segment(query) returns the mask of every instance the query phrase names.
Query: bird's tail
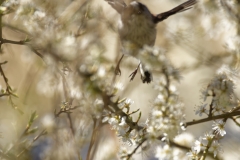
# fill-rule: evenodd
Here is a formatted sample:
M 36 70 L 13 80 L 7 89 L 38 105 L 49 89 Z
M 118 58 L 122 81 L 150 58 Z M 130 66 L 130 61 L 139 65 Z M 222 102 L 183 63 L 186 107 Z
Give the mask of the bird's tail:
M 154 22 L 157 23 L 166 19 L 170 16 L 180 12 L 182 12 L 192 8 L 193 5 L 197 3 L 197 0 L 187 0 L 189 1 L 185 2 L 174 8 L 173 9 L 166 12 L 161 13 L 155 16 L 154 17 Z

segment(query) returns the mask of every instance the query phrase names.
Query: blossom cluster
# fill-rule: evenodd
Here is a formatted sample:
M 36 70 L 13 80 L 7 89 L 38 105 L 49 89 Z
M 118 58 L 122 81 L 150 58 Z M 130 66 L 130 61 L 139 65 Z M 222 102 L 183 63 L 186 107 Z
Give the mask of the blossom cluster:
M 202 114 L 211 115 L 218 115 L 223 113 L 227 111 L 225 110 L 232 106 L 231 104 L 233 103 L 231 99 L 232 99 L 233 94 L 234 86 L 233 80 L 225 73 L 220 73 L 215 76 L 213 80 L 208 84 L 207 88 L 202 90 L 202 98 L 203 100 L 202 105 L 198 106 L 196 109 L 196 114 L 199 114 L 197 115 L 202 116 Z M 212 99 L 209 104 L 209 102 L 207 100 L 208 97 L 212 97 Z
M 209 151 L 212 152 L 214 157 L 216 157 L 217 154 L 222 152 L 223 151 L 220 144 L 218 142 L 215 137 L 213 133 L 210 132 L 205 134 L 204 137 L 200 137 L 199 140 L 196 140 L 194 145 L 191 149 L 191 151 L 187 153 L 188 157 L 190 157 L 192 159 L 199 159 L 201 157 L 200 152 L 203 151 L 206 153 Z
M 234 77 L 233 72 L 229 72 L 230 69 L 225 66 L 219 70 L 217 75 L 212 79 L 206 88 L 202 90 L 203 104 L 197 107 L 196 114 L 200 116 L 204 114 L 211 118 L 214 116 L 220 115 L 232 110 L 234 105 L 236 103 L 233 97 L 234 93 L 234 80 L 231 78 Z M 212 131 L 205 134 L 204 137 L 200 137 L 199 140 L 196 140 L 194 145 L 191 150 L 187 155 L 192 159 L 198 159 L 201 157 L 206 157 L 206 153 L 211 152 L 215 158 L 219 152 L 221 154 L 222 150 L 221 146 L 218 141 L 226 135 L 225 126 L 227 118 L 223 119 L 217 120 L 213 120 Z M 203 154 L 200 153 L 203 152 Z
M 176 87 L 172 84 L 171 80 L 175 80 L 180 81 L 180 76 L 178 70 L 175 69 L 166 56 L 164 50 L 160 48 L 153 48 L 145 46 L 141 52 L 139 57 L 146 66 L 151 66 L 150 68 L 156 71 L 156 73 L 160 73 L 159 78 L 156 82 L 154 88 L 158 92 L 157 96 L 153 102 L 151 110 L 150 115 L 146 123 L 147 125 L 147 132 L 149 133 L 149 137 L 157 139 L 158 138 L 165 134 L 172 138 L 176 135 L 180 128 L 180 124 L 183 119 L 183 103 L 179 100 L 177 91 Z
M 173 84 L 181 79 L 179 72 L 171 63 L 167 57 L 165 48 L 171 48 L 172 43 L 180 44 L 192 49 L 196 52 L 200 52 L 196 47 L 202 39 L 196 39 L 205 36 L 216 41 L 223 37 L 227 48 L 235 57 L 231 63 L 239 66 L 239 49 L 240 39 L 237 31 L 240 26 L 236 23 L 232 23 L 231 19 L 225 19 L 222 14 L 200 14 L 196 20 L 200 17 L 199 33 L 189 31 L 194 23 L 199 21 L 190 21 L 186 16 L 178 20 L 169 19 L 169 25 L 161 37 L 168 38 L 163 48 L 144 46 L 140 51 L 129 43 L 124 45 L 140 53 L 134 57 L 141 61 L 145 68 L 153 73 L 153 90 L 150 94 L 155 96 L 147 107 L 149 112 L 147 120 L 142 118 L 143 109 L 140 105 L 137 110 L 132 111 L 133 101 L 128 98 L 121 98 L 125 95 L 116 96 L 121 90 L 128 91 L 136 89 L 135 82 L 130 82 L 125 89 L 123 83 L 116 81 L 117 77 L 114 72 L 115 64 L 112 58 L 114 54 L 105 54 L 113 48 L 106 37 L 109 28 L 113 27 L 101 10 L 91 4 L 98 1 L 84 0 L 65 0 L 61 1 L 55 0 L 48 1 L 36 0 L 4 0 L 0 6 L 2 30 L 4 26 L 9 29 L 1 35 L 1 44 L 5 47 L 4 43 L 17 44 L 23 46 L 25 52 L 17 55 L 29 54 L 24 57 L 30 59 L 28 66 L 32 65 L 28 75 L 32 75 L 36 68 L 40 68 L 36 76 L 28 77 L 27 83 L 32 82 L 27 90 L 25 86 L 17 88 L 17 92 L 22 88 L 28 94 L 25 99 L 20 93 L 19 101 L 24 100 L 19 106 L 23 106 L 27 116 L 29 111 L 28 105 L 35 104 L 38 109 L 47 104 L 51 104 L 47 110 L 55 110 L 53 114 L 46 114 L 42 120 L 42 125 L 37 122 L 35 128 L 35 118 L 31 118 L 19 139 L 6 140 L 10 145 L 1 145 L 0 150 L 0 157 L 24 159 L 31 159 L 28 152 L 44 144 L 44 150 L 37 153 L 43 159 L 84 159 L 85 151 L 84 146 L 88 146 L 88 154 L 86 159 L 116 159 L 118 151 L 121 159 L 130 159 L 141 150 L 148 152 L 155 150 L 154 156 L 159 160 L 198 159 L 204 159 L 208 156 L 217 157 L 222 150 L 220 143 L 227 133 L 226 128 L 226 122 L 230 118 L 239 126 L 237 114 L 227 115 L 239 110 L 237 98 L 234 92 L 235 84 L 234 78 L 238 73 L 226 67 L 217 73 L 201 93 L 202 100 L 200 105 L 196 107 L 195 113 L 200 116 L 204 115 L 208 118 L 193 121 L 184 124 L 195 124 L 209 121 L 213 122 L 211 130 L 194 142 L 192 135 L 185 132 L 179 135 L 188 125 L 183 128 L 184 114 L 184 105 L 181 101 L 176 86 Z M 207 13 L 211 11 L 217 12 L 216 1 L 199 1 L 195 10 Z M 204 54 L 207 47 L 201 49 L 201 56 L 196 54 L 198 58 L 202 56 L 211 62 L 218 61 L 225 56 L 214 56 Z M 119 148 L 114 141 L 107 147 L 107 139 L 116 138 L 112 131 L 101 128 L 110 126 L 122 143 Z M 17 34 L 25 36 L 25 40 L 13 41 L 6 33 L 13 31 Z M 235 17 L 235 21 L 238 22 L 238 17 L 237 11 L 226 6 L 231 16 Z M 31 95 L 36 90 L 46 99 L 46 103 Z M 4 68 L 0 71 L 4 78 L 5 82 L 11 82 L 11 76 L 5 77 L 2 72 L 8 69 Z M 10 132 L 19 135 L 19 128 L 14 122 L 14 128 L 18 129 Z M 98 151 L 105 148 L 103 158 L 99 158 Z M 11 105 L 16 107 L 8 94 L 1 94 L 0 96 L 9 97 Z M 226 4 L 234 9 L 233 0 L 229 0 Z M 0 84 L 0 90 L 5 90 L 4 85 Z M 8 130 L 10 124 L 3 122 Z M 200 60 L 193 67 L 198 67 Z M 113 155 L 109 148 L 114 148 Z M 1 126 L 0 137 L 3 133 Z M 127 78 L 122 74 L 121 78 Z M 148 93 L 141 91 L 143 95 Z M 15 140 L 15 144 L 9 142 Z M 112 147 L 113 143 L 118 147 Z M 6 152 L 4 148 L 10 148 Z M 7 100 L 3 99 L 4 105 Z M 106 157 L 107 153 L 112 155 Z M 27 99 L 31 99 L 29 104 Z M 187 155 L 184 150 L 188 150 Z M 114 1 L 109 0 L 110 4 Z M 189 14 L 190 17 L 195 14 Z
M 163 94 L 159 94 L 153 103 L 153 106 L 151 110 L 150 116 L 147 123 L 147 133 L 148 131 L 150 137 L 155 138 L 161 137 L 162 135 L 167 134 L 169 138 L 170 137 L 172 138 L 177 135 L 177 134 L 181 127 L 180 124 L 184 119 L 183 108 L 183 104 L 175 99 L 177 99 L 177 94 L 176 96 L 175 90 L 171 90 L 169 91 L 171 95 L 169 97 L 165 97 Z

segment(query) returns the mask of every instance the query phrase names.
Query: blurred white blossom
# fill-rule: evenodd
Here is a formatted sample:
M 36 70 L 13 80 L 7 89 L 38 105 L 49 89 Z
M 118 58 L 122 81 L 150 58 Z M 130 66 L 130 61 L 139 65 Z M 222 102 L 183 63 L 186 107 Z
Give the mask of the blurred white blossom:
M 213 152 L 214 156 L 215 158 L 218 153 L 222 153 L 223 151 L 220 145 L 217 141 L 213 141 L 213 142 L 209 150 Z
M 190 159 L 195 160 L 199 159 L 199 154 L 198 156 L 199 152 L 197 152 L 197 150 L 193 147 L 192 147 L 190 152 L 187 153 L 187 155 Z
M 63 38 L 62 38 L 60 42 L 55 45 L 56 50 L 56 54 L 65 60 L 74 60 L 77 56 L 78 47 L 76 42 L 76 38 L 72 35 L 68 35 Z
M 163 147 L 159 146 L 156 148 L 156 150 L 155 157 L 159 159 L 160 160 L 168 160 L 173 159 L 172 150 L 169 145 L 164 145 Z
M 49 114 L 47 115 L 45 115 L 42 119 L 42 123 L 44 127 L 48 132 L 52 131 L 55 124 L 54 120 L 54 116 Z
M 182 133 L 178 135 L 174 138 L 174 141 L 178 143 L 179 144 L 186 146 L 191 146 L 192 142 L 193 144 L 194 139 L 193 135 L 191 133 L 185 132 L 183 133 Z
M 124 87 L 123 83 L 119 82 L 117 82 L 118 83 L 115 83 L 114 87 L 117 91 L 121 91 L 125 88 Z

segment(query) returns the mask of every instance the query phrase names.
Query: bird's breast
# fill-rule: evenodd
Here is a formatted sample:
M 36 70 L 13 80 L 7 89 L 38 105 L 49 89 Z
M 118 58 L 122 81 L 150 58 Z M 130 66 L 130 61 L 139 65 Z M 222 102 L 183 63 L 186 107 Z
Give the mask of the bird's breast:
M 135 56 L 136 52 L 140 49 L 145 45 L 153 46 L 155 42 L 156 36 L 156 27 L 154 23 L 148 20 L 147 20 L 143 17 L 144 18 L 138 17 L 132 17 L 132 18 L 126 21 L 121 20 L 119 23 L 119 28 L 118 26 L 119 34 L 122 44 L 123 48 L 127 53 L 128 54 Z

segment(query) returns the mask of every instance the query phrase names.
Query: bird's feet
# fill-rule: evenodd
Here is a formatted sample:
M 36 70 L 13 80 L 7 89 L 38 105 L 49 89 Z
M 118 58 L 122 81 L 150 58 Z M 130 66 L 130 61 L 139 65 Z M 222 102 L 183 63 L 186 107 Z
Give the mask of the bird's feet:
M 128 76 L 131 77 L 130 80 L 131 82 L 133 80 L 137 73 L 140 65 L 140 63 L 137 68 Z
M 117 75 L 121 75 L 121 70 L 118 64 L 115 69 L 115 74 Z
M 119 60 L 115 69 L 115 74 L 117 75 L 121 75 L 120 64 L 124 56 L 124 53 Z
M 138 69 L 137 67 L 134 71 L 135 72 L 133 72 L 128 76 L 131 77 L 130 80 L 131 82 L 133 80 L 137 73 Z

